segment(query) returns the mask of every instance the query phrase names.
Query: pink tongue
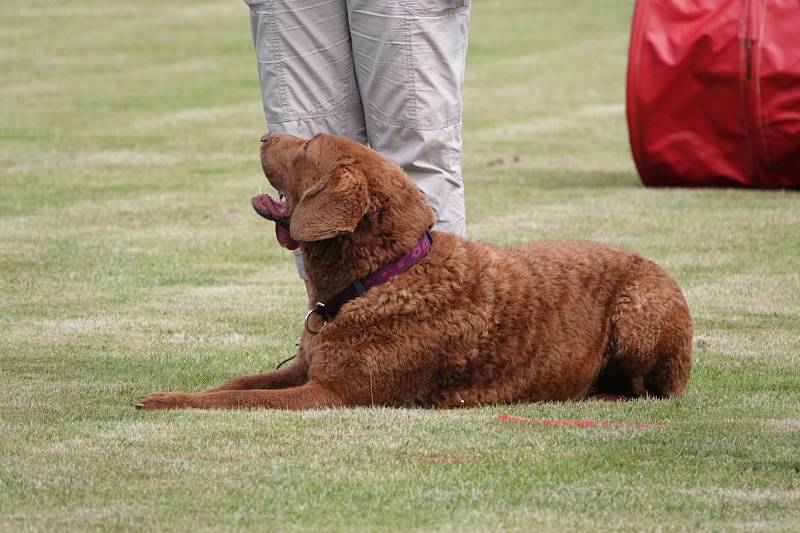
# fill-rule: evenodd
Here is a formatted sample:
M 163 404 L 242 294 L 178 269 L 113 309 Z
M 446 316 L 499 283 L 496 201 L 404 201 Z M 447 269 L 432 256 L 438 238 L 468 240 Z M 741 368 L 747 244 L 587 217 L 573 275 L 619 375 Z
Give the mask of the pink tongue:
M 289 230 L 281 224 L 276 223 L 275 227 L 276 237 L 280 245 L 290 250 L 293 250 L 299 247 L 299 245 L 296 241 L 291 238 Z

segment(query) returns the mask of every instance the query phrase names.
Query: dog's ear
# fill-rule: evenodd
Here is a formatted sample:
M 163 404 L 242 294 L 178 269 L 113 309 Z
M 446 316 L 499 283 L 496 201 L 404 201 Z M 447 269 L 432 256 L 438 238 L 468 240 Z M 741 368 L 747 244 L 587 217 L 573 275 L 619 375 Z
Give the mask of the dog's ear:
M 367 211 L 369 203 L 366 180 L 358 170 L 340 165 L 328 177 L 324 178 L 303 194 L 291 217 L 290 230 L 291 237 L 297 241 L 318 241 L 334 237 L 346 233 L 352 233 L 361 219 Z

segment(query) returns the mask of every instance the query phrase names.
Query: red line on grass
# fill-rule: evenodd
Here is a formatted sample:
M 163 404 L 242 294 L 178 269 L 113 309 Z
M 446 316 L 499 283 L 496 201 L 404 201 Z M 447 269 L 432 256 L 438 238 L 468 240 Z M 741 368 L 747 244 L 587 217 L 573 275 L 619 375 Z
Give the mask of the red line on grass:
M 475 462 L 471 457 L 464 458 L 460 457 L 440 456 L 419 456 L 418 459 L 424 462 L 435 463 L 467 463 L 471 464 Z
M 666 427 L 662 424 L 633 423 L 605 421 L 548 419 L 536 419 L 520 418 L 507 415 L 499 415 L 498 420 L 502 422 L 507 422 L 524 423 L 536 425 L 560 425 L 590 427 L 619 427 L 637 429 L 658 429 Z

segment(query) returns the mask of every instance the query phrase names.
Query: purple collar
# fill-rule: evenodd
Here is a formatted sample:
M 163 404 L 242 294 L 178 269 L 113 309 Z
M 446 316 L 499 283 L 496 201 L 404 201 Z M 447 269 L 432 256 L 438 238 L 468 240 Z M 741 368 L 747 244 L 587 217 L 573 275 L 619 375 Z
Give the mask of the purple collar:
M 392 278 L 410 269 L 428 254 L 432 246 L 432 237 L 430 232 L 425 232 L 414 247 L 407 253 L 399 258 L 383 266 L 373 273 L 362 279 L 357 279 L 326 303 L 319 302 L 311 309 L 306 317 L 306 329 L 311 333 L 316 333 L 309 330 L 308 325 L 308 318 L 311 313 L 317 313 L 327 322 L 332 320 L 344 304 L 366 293 L 369 289 L 387 282 Z

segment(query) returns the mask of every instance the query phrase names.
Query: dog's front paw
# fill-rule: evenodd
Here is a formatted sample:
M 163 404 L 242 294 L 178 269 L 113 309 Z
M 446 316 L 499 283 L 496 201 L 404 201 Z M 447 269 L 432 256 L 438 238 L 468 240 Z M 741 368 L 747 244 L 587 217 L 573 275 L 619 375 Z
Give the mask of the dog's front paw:
M 135 406 L 137 409 L 152 410 L 174 409 L 198 407 L 199 403 L 196 395 L 188 393 L 178 392 L 156 392 L 141 397 Z

